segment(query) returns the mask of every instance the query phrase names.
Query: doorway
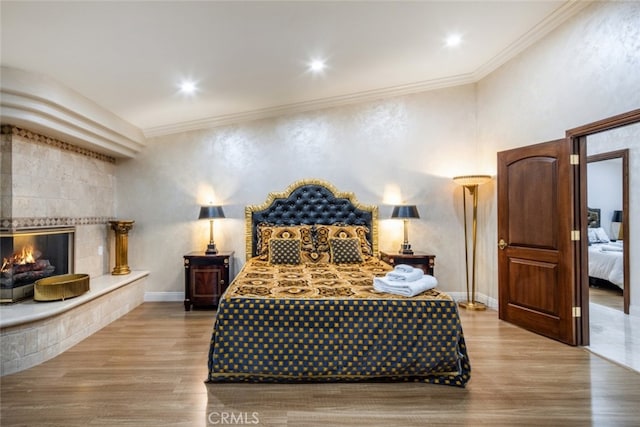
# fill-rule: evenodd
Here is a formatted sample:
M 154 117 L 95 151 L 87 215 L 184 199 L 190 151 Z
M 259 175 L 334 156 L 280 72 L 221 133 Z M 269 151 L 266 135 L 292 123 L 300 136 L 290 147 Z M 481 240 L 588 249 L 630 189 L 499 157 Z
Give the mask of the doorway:
M 637 230 L 634 228 L 637 209 L 630 209 L 630 196 L 635 198 L 635 193 L 629 194 L 629 181 L 638 168 L 629 168 L 630 152 L 635 153 L 640 146 L 640 122 L 607 131 L 587 137 L 587 174 L 588 188 L 587 195 L 588 205 L 601 207 L 601 231 L 606 230 L 609 242 L 591 244 L 588 248 L 589 256 L 589 344 L 587 350 L 640 372 L 640 324 L 637 319 L 629 315 L 631 299 L 638 296 L 638 282 L 634 280 L 632 259 L 636 253 L 633 246 Z M 616 224 L 621 218 L 623 211 L 629 211 L 627 224 Z M 624 226 L 635 233 L 624 238 Z M 600 252 L 598 246 L 605 247 L 607 251 Z M 593 180 L 597 181 L 597 186 L 593 189 Z
M 628 244 L 625 246 L 623 215 L 629 208 L 629 168 L 628 163 L 629 149 L 610 152 L 591 154 L 600 151 L 598 147 L 592 147 L 587 142 L 587 173 L 588 239 L 589 302 L 598 300 L 600 304 L 629 314 L 630 291 L 629 268 L 629 255 Z
M 588 236 L 587 176 L 587 153 L 591 143 L 592 147 L 596 138 L 605 134 L 605 132 L 633 125 L 640 124 L 640 109 L 566 131 L 566 136 L 580 145 L 580 175 L 578 205 L 575 209 L 582 214 L 578 215 L 580 232 L 581 236 Z M 579 345 L 588 346 L 590 342 L 590 332 L 589 323 L 590 319 L 589 302 L 588 241 L 585 237 L 580 243 L 580 264 L 585 268 L 582 268 L 576 285 L 576 304 L 581 308 L 580 329 L 578 340 Z M 630 215 L 629 211 L 632 206 L 629 202 L 628 189 L 629 169 L 627 156 L 627 171 L 626 176 L 627 188 L 622 190 L 626 197 L 626 207 L 623 202 L 622 222 L 623 230 L 623 248 L 626 258 L 625 267 L 625 279 L 627 286 L 629 302 L 632 294 L 629 257 L 630 249 Z M 640 143 L 640 135 L 635 141 Z M 637 200 L 633 208 L 637 210 Z M 614 147 L 609 144 L 609 150 Z
M 590 319 L 588 249 L 589 222 L 587 196 L 587 147 L 593 148 L 600 135 L 615 135 L 615 142 L 608 141 L 601 152 L 619 149 L 615 155 L 623 160 L 623 197 L 621 219 L 622 231 L 621 235 L 624 254 L 624 281 L 626 285 L 627 311 L 636 316 L 640 313 L 640 289 L 633 291 L 634 276 L 637 288 L 640 275 L 640 262 L 629 263 L 630 253 L 640 254 L 640 238 L 632 239 L 630 219 L 640 217 L 640 201 L 634 192 L 634 199 L 629 198 L 629 185 L 640 188 L 640 174 L 634 173 L 630 178 L 630 169 L 639 170 L 637 163 L 640 150 L 640 109 L 566 131 L 566 139 L 519 148 L 498 153 L 498 257 L 499 313 L 501 319 L 572 345 L 590 346 Z M 640 358 L 633 356 L 640 354 L 640 329 L 631 324 L 631 316 L 626 315 L 626 322 L 618 331 L 623 337 L 619 353 L 613 356 L 603 356 L 640 371 Z M 532 194 L 530 186 L 525 189 L 521 182 L 532 182 L 546 187 Z M 572 149 L 550 153 L 544 150 L 560 147 L 568 145 Z M 626 140 L 632 147 L 615 147 Z M 539 253 L 548 257 L 544 259 L 532 258 Z M 560 214 L 555 209 L 563 204 Z M 548 288 L 549 283 L 554 284 L 551 292 Z M 608 349 L 615 346 L 607 345 L 602 346 Z M 569 235 L 572 245 L 567 245 Z M 621 134 L 607 133 L 615 131 Z

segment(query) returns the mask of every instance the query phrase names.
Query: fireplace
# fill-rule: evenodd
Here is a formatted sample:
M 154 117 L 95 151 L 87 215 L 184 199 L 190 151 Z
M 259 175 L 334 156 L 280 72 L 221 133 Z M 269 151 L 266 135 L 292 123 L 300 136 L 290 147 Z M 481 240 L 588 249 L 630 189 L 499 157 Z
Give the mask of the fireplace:
M 34 284 L 37 280 L 54 275 L 69 274 L 74 272 L 74 247 L 75 227 L 62 227 L 61 228 L 31 229 L 8 231 L 0 231 L 0 259 L 2 259 L 2 266 L 0 270 L 0 303 L 10 303 L 33 297 L 33 290 Z

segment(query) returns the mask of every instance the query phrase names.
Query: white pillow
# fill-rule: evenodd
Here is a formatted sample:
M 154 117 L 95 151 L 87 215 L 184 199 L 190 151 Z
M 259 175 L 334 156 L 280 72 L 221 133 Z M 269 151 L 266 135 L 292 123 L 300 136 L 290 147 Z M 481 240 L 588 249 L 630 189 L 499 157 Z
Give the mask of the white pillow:
M 588 228 L 588 239 L 589 243 L 597 243 L 599 242 L 598 237 L 596 233 L 594 228 Z
M 608 243 L 610 242 L 609 238 L 607 234 L 604 230 L 603 228 L 594 228 L 594 230 L 599 242 L 604 243 Z

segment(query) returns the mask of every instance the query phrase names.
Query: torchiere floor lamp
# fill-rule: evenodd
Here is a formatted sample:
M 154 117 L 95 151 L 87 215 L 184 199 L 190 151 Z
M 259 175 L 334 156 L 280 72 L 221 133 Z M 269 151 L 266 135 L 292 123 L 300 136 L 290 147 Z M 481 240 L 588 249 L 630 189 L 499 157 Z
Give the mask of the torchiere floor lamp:
M 469 310 L 486 310 L 486 305 L 475 300 L 476 296 L 476 272 L 477 220 L 478 186 L 491 180 L 491 176 L 487 175 L 468 175 L 464 176 L 458 176 L 453 178 L 454 182 L 463 186 L 463 205 L 465 244 L 466 283 L 467 300 L 458 302 L 459 306 Z M 471 287 L 469 281 L 469 269 L 467 220 L 466 193 L 465 189 L 468 190 L 473 199 L 472 240 L 472 268 Z

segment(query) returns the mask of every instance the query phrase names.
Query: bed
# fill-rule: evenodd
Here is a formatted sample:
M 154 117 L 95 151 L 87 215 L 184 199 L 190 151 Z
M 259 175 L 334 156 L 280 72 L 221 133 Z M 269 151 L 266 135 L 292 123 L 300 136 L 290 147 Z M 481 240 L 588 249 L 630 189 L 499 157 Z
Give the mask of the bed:
M 595 279 L 607 282 L 621 289 L 624 289 L 624 267 L 623 246 L 621 241 L 611 241 L 607 234 L 601 226 L 600 219 L 600 209 L 594 208 L 588 208 L 589 270 L 589 277 Z
M 414 381 L 464 387 L 470 379 L 470 365 L 456 303 L 449 295 L 435 288 L 411 298 L 373 290 L 373 278 L 385 275 L 393 268 L 378 258 L 378 207 L 359 204 L 352 193 L 340 193 L 329 183 L 319 180 L 303 180 L 293 184 L 281 193 L 271 193 L 263 204 L 245 207 L 247 261 L 221 298 L 210 343 L 207 382 L 289 382 Z

